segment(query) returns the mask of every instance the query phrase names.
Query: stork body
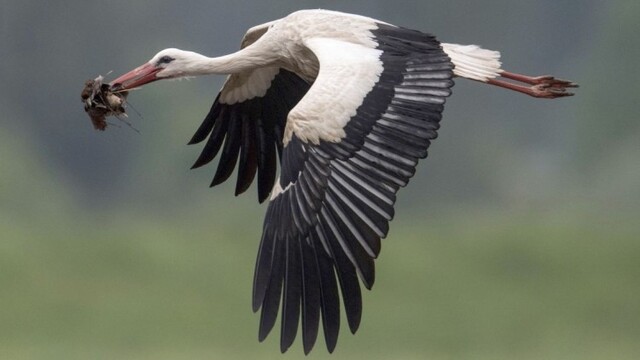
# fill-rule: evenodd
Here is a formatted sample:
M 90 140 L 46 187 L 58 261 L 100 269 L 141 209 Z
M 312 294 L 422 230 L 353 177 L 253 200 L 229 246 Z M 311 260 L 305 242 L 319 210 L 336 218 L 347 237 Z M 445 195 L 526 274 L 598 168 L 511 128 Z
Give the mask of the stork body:
M 258 201 L 269 200 L 254 276 L 253 310 L 261 310 L 259 339 L 263 340 L 273 328 L 281 306 L 281 349 L 284 353 L 292 343 L 300 323 L 305 354 L 310 351 L 316 340 L 321 318 L 327 347 L 331 353 L 336 345 L 340 324 L 340 291 L 349 328 L 354 333 L 359 327 L 362 309 L 360 282 L 369 290 L 375 281 L 374 260 L 380 252 L 381 240 L 387 235 L 397 192 L 413 176 L 418 160 L 427 156 L 427 149 L 437 134 L 445 100 L 451 93 L 454 75 L 540 97 L 551 98 L 570 95 L 565 89 L 575 84 L 548 76 L 532 77 L 502 71 L 499 53 L 472 45 L 441 44 L 432 35 L 398 27 L 366 17 L 322 10 L 304 10 L 275 21 L 251 28 L 243 38 L 241 51 L 215 58 L 175 49 L 162 50 L 147 63 L 111 82 L 115 88 L 126 90 L 160 79 L 213 74 L 230 74 L 207 116 L 189 143 L 207 142 L 193 167 L 203 166 L 221 154 L 212 186 L 227 180 L 237 165 L 236 195 L 246 191 L 257 176 Z M 525 83 L 521 85 L 505 81 L 501 77 Z M 278 158 L 281 171 L 276 175 Z

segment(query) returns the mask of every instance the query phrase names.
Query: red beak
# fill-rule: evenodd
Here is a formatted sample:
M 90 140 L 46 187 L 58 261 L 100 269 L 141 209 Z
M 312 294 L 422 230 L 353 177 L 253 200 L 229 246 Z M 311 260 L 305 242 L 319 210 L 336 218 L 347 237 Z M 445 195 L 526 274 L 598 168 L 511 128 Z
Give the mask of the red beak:
M 159 79 L 155 76 L 162 68 L 153 65 L 149 63 L 146 63 L 112 81 L 110 84 L 111 86 L 120 90 L 128 90 L 139 87 L 146 84 L 154 81 Z

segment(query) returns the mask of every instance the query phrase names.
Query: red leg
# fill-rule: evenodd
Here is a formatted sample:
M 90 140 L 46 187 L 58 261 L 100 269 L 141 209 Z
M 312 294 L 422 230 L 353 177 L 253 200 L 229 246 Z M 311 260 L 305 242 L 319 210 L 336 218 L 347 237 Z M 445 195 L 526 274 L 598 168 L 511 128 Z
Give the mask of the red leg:
M 503 71 L 500 75 L 505 78 L 533 85 L 546 84 L 552 87 L 560 87 L 564 88 L 569 87 L 578 87 L 578 85 L 570 81 L 555 78 L 549 75 L 539 76 L 533 77 L 525 75 Z
M 550 98 L 548 99 L 575 95 L 567 91 L 567 88 L 575 88 L 579 86 L 571 81 L 557 79 L 551 76 L 539 76 L 535 77 L 503 71 L 500 75 L 504 78 L 531 85 L 533 86 L 525 86 L 502 80 L 494 79 L 489 79 L 486 83 L 493 85 L 527 94 L 534 97 L 543 98 Z

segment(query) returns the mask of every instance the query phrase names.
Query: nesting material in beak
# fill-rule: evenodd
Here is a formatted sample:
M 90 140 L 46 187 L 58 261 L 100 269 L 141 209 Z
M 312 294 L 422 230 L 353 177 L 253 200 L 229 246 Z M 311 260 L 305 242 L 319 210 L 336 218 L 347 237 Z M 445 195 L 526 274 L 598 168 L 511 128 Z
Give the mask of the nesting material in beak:
M 106 117 L 110 116 L 123 117 L 127 116 L 125 111 L 127 92 L 114 90 L 110 84 L 103 83 L 103 77 L 99 76 L 92 80 L 87 80 L 81 94 L 81 98 L 84 105 L 84 109 L 89 116 L 95 129 L 104 131 L 107 126 Z

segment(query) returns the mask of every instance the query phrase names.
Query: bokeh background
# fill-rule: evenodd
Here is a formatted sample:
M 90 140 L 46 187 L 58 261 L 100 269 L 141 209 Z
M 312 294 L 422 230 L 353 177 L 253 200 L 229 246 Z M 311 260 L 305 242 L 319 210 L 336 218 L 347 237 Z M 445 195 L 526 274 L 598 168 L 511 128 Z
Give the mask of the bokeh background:
M 325 8 L 353 12 L 436 34 L 442 41 L 477 44 L 502 51 L 505 69 L 532 74 L 553 74 L 579 82 L 578 96 L 554 101 L 538 100 L 476 83 L 459 80 L 447 105 L 440 135 L 408 188 L 400 192 L 396 216 L 377 264 L 378 276 L 373 292 L 364 292 L 364 319 L 356 337 L 343 328 L 334 359 L 640 359 L 640 181 L 639 60 L 640 2 L 634 0 L 450 1 L 127 1 L 20 1 L 0 0 L 0 359 L 196 359 L 301 358 L 300 339 L 284 356 L 279 353 L 277 327 L 264 344 L 257 343 L 257 316 L 250 309 L 251 280 L 265 206 L 257 204 L 256 188 L 235 199 L 232 184 L 208 189 L 215 166 L 189 171 L 201 148 L 186 145 L 223 82 L 222 76 L 153 84 L 131 95 L 130 121 L 139 133 L 114 119 L 106 132 L 95 132 L 82 109 L 79 96 L 84 80 L 113 71 L 111 78 L 144 62 L 162 48 L 177 47 L 216 56 L 236 50 L 245 29 L 303 8 Z M 321 337 L 309 359 L 328 358 Z

